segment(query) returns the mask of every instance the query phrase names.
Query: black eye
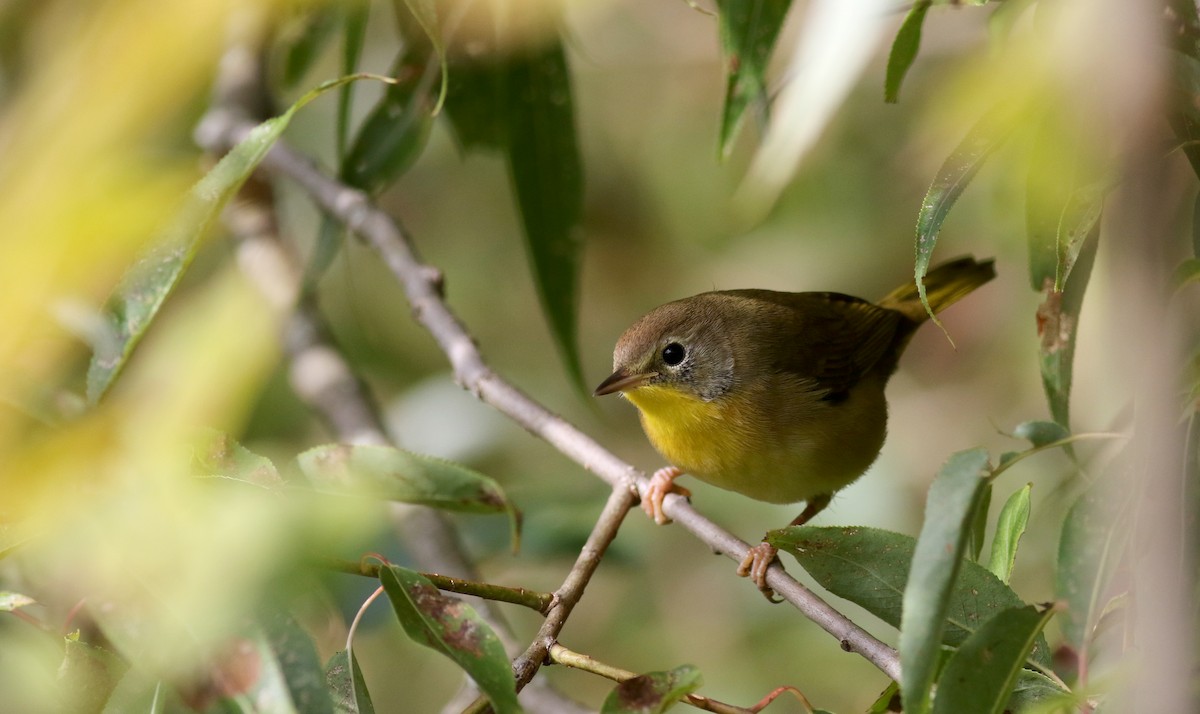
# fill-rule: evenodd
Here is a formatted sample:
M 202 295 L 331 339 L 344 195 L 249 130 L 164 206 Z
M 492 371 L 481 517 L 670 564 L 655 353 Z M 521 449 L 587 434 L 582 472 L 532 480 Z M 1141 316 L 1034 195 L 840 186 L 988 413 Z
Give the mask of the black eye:
M 684 360 L 685 354 L 685 350 L 683 346 L 676 342 L 672 342 L 665 346 L 662 351 L 662 358 L 664 363 L 669 366 L 677 366 Z

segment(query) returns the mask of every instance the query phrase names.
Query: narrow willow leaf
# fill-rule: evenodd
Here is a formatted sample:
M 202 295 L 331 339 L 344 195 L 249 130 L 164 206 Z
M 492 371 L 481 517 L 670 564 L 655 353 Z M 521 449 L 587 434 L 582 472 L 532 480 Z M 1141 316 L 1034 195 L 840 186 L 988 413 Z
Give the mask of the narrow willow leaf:
M 1004 583 L 1008 583 L 1014 568 L 1018 545 L 1028 523 L 1032 483 L 1028 483 L 1011 495 L 1001 510 L 994 535 L 988 569 Z
M 952 597 L 975 510 L 980 504 L 990 469 L 987 450 L 978 448 L 953 454 L 934 480 L 927 498 L 924 523 L 914 551 L 910 573 L 903 597 L 903 611 L 898 648 L 902 672 L 901 688 L 905 712 L 922 714 L 928 710 L 932 685 Z
M 361 671 L 353 652 L 348 655 L 346 650 L 341 650 L 333 654 L 326 666 L 326 683 L 333 695 L 336 714 L 374 714 L 374 708 Z
M 230 479 L 273 490 L 281 489 L 285 483 L 269 458 L 250 451 L 227 434 L 213 430 L 206 432 L 194 451 L 195 472 L 201 475 L 212 476 Z
M 792 554 L 814 579 L 833 594 L 857 604 L 894 627 L 900 627 L 903 601 L 916 542 L 912 537 L 880 529 L 857 527 L 823 527 L 802 526 L 770 531 L 767 542 Z M 997 612 L 1026 604 L 1007 586 L 981 565 L 963 560 L 959 576 L 951 593 L 941 644 L 952 647 L 957 646 Z M 1049 665 L 1048 646 L 1042 640 L 1031 656 L 1031 661 L 1041 665 Z
M 759 103 L 765 108 L 767 101 L 766 71 L 776 41 L 792 0 L 717 0 L 719 32 L 721 45 L 726 60 L 727 84 L 719 141 L 720 156 L 727 156 L 742 125 L 745 113 L 751 103 Z
M 425 578 L 412 571 L 394 565 L 380 569 L 380 580 L 398 618 L 410 639 L 448 657 L 466 672 L 490 701 L 496 714 L 508 714 L 522 711 L 516 697 L 515 682 L 508 658 L 498 637 L 470 606 L 457 598 L 445 596 Z
M 515 539 L 519 521 L 517 511 L 496 482 L 488 477 L 453 462 L 385 446 L 326 444 L 304 451 L 297 458 L 301 470 L 318 489 L 342 493 L 353 493 L 402 502 L 419 504 L 447 510 L 478 513 L 506 513 L 509 517 Z
M 343 20 L 342 75 L 349 75 L 357 70 L 365 39 L 370 6 L 366 0 L 348 0 L 343 3 L 345 15 Z M 350 130 L 350 116 L 353 100 L 354 84 L 345 84 L 340 87 L 338 97 L 336 131 L 336 149 L 338 158 L 344 156 Z
M 605 700 L 600 710 L 601 714 L 661 714 L 688 695 L 698 690 L 702 683 L 699 670 L 688 664 L 669 671 L 648 673 L 620 683 Z
M 1071 434 L 1064 426 L 1056 422 L 1035 420 L 1020 423 L 1014 428 L 1013 433 L 1015 437 L 1028 440 L 1036 447 L 1042 447 L 1068 438 Z
M 1127 545 L 1127 530 L 1124 526 L 1126 505 L 1099 486 L 1094 486 L 1079 496 L 1069 511 L 1063 525 L 1059 546 L 1056 579 L 1056 596 L 1067 605 L 1061 621 L 1061 628 L 1065 641 L 1077 650 L 1083 649 L 1089 640 L 1105 601 L 1104 593 L 1116 563 L 1120 560 Z
M 275 614 L 265 617 L 262 626 L 265 640 L 273 655 L 283 684 L 297 711 L 306 714 L 334 714 L 333 700 L 325 683 L 325 675 L 312 638 L 291 616 Z
M 885 103 L 896 103 L 903 80 L 918 54 L 923 24 L 927 13 L 932 4 L 932 0 L 917 0 L 910 9 L 893 42 L 888 61 L 885 82 Z
M 192 187 L 171 223 L 149 252 L 130 268 L 105 308 L 108 336 L 96 344 L 87 374 L 87 395 L 90 403 L 96 404 L 113 384 L 163 304 L 190 265 L 203 236 L 228 201 L 240 188 L 285 129 L 298 110 L 325 92 L 368 75 L 354 75 L 324 83 L 302 96 L 283 114 L 259 124 Z
M 343 160 L 340 176 L 347 183 L 374 195 L 392 183 L 414 163 L 426 145 L 432 124 L 434 102 L 425 76 L 429 66 L 421 62 L 413 63 L 406 52 L 392 69 L 398 83 L 388 87 L 379 101 L 364 120 Z
M 1077 698 L 1062 688 L 1053 680 L 1041 673 L 1025 669 L 1019 672 L 1016 684 L 1008 702 L 1008 708 L 1015 714 L 1062 712 L 1062 714 L 1079 710 Z
M 1045 289 L 1043 302 L 1037 310 L 1037 323 L 1040 341 L 1040 366 L 1043 384 L 1052 416 L 1059 424 L 1069 429 L 1069 401 L 1073 375 L 1073 360 L 1082 301 L 1089 281 L 1099 240 L 1099 223 L 1096 223 L 1086 240 L 1061 293 L 1049 286 Z
M 1184 51 L 1169 52 L 1170 70 L 1168 74 L 1172 81 L 1168 86 L 1169 98 L 1167 117 L 1179 142 L 1180 149 L 1187 158 L 1195 174 L 1200 177 L 1200 109 L 1196 106 L 1195 97 L 1200 95 L 1200 62 L 1197 58 L 1196 45 L 1192 45 Z M 1182 9 L 1189 3 L 1181 2 L 1174 4 Z M 1190 13 L 1195 16 L 1194 6 Z M 1200 249 L 1195 254 L 1200 257 Z
M 940 168 L 925 196 L 918 216 L 915 249 L 915 276 L 920 297 L 934 323 L 940 326 L 940 321 L 929 306 L 925 291 L 924 277 L 928 271 L 931 258 L 943 222 L 956 201 L 987 159 L 1010 136 L 1014 123 L 1012 110 L 1002 106 L 991 110 L 974 125 Z
M 979 562 L 986 534 L 986 529 L 993 492 L 992 483 L 987 483 L 983 488 L 978 507 L 977 507 L 968 532 L 968 539 L 966 550 L 969 559 Z
M 865 714 L 888 714 L 899 711 L 901 706 L 899 684 L 892 680 L 887 687 L 880 695 Z
M 1200 281 L 1200 259 L 1194 258 L 1189 258 L 1181 262 L 1177 267 L 1173 274 L 1171 282 L 1173 288 L 1177 290 L 1191 283 Z
M 1026 659 L 1052 614 L 1052 609 L 1040 614 L 1032 605 L 998 613 L 962 644 L 950 659 L 938 681 L 937 693 L 934 705 L 934 714 L 961 714 L 966 711 L 975 714 L 1001 714 L 1005 711 Z
M 440 23 L 437 12 L 437 6 L 435 0 L 404 0 L 404 4 L 425 34 L 436 55 L 440 68 L 440 88 L 432 111 L 435 115 L 444 103 L 447 93 L 448 78 L 449 74 L 445 44 L 442 39 Z M 405 38 L 411 42 L 411 33 L 404 33 Z
M 508 160 L 540 300 L 572 382 L 581 392 L 586 392 L 577 344 L 578 280 L 582 244 L 575 230 L 583 211 L 583 181 L 582 164 L 576 138 L 571 83 L 565 53 L 557 42 L 509 66 L 507 77 Z

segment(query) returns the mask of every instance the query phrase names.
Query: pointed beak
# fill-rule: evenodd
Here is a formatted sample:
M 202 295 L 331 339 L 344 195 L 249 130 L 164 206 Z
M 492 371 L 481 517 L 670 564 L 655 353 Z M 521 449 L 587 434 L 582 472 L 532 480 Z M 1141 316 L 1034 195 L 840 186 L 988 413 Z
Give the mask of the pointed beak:
M 623 391 L 639 387 L 658 374 L 654 372 L 639 374 L 630 374 L 623 369 L 618 369 L 601 383 L 594 391 L 594 396 L 600 396 Z

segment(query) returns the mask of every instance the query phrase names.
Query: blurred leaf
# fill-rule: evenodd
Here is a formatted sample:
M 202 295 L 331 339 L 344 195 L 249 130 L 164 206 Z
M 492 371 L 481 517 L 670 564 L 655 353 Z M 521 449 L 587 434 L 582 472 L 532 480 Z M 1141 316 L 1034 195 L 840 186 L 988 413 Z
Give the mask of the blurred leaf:
M 340 714 L 374 714 L 374 708 L 361 670 L 353 653 L 341 649 L 332 656 L 326 666 L 326 682 L 334 696 L 335 709 Z
M 922 714 L 928 710 L 932 685 L 947 618 L 952 612 L 950 605 L 975 510 L 980 506 L 990 469 L 987 450 L 978 448 L 953 454 L 937 475 L 929 491 L 925 511 L 925 520 L 913 554 L 911 569 L 903 597 L 903 611 L 898 648 L 902 672 L 901 688 L 905 712 Z
M 1069 400 L 1073 374 L 1073 362 L 1080 310 L 1093 265 L 1099 240 L 1099 222 L 1093 227 L 1064 286 L 1064 290 L 1059 292 L 1048 286 L 1042 303 L 1037 310 L 1037 322 L 1040 340 L 1040 364 L 1044 390 L 1047 396 L 1051 414 L 1058 423 L 1069 429 Z
M 1177 290 L 1190 283 L 1200 281 L 1200 259 L 1194 258 L 1189 258 L 1179 264 L 1173 274 L 1171 283 L 1173 288 Z
M 799 526 L 768 532 L 768 542 L 792 554 L 814 579 L 833 594 L 857 604 L 894 627 L 900 627 L 903 599 L 916 542 L 912 537 L 880 529 L 857 527 L 825 527 Z M 942 643 L 952 647 L 960 644 L 998 611 L 1026 605 L 1015 593 L 981 565 L 964 560 L 950 597 Z M 1030 659 L 1036 663 L 1049 664 L 1048 647 L 1040 641 Z
M 496 714 L 508 714 L 522 711 L 517 699 L 514 679 L 508 658 L 497 636 L 469 605 L 457 598 L 445 596 L 425 578 L 412 571 L 393 565 L 380 569 L 380 580 L 406 633 L 413 641 L 426 646 L 448 657 L 464 670 L 491 702 Z
M 975 714 L 1001 714 L 1005 711 L 1026 659 L 1053 612 L 1052 608 L 1041 614 L 1032 605 L 1002 611 L 989 620 L 962 644 L 950 659 L 938 681 L 937 693 L 933 711 L 937 714 L 961 714 L 966 711 Z
M 103 710 L 103 714 L 129 714 L 133 712 L 140 714 L 162 714 L 168 711 L 173 712 L 186 711 L 186 706 L 173 687 L 165 685 L 162 680 L 150 679 L 144 673 L 133 668 L 122 678 L 110 696 Z
M 1196 57 L 1196 45 L 1190 45 L 1187 52 L 1171 52 L 1168 57 L 1171 70 L 1170 77 L 1167 116 L 1178 139 L 1180 148 L 1188 160 L 1195 174 L 1200 177 L 1200 109 L 1195 102 L 1200 95 L 1200 61 Z M 1176 2 L 1177 7 L 1187 6 L 1187 2 Z M 1191 13 L 1195 14 L 1194 6 Z
M 1011 495 L 1001 510 L 994 535 L 988 569 L 1007 585 L 1013 571 L 1019 542 L 1027 526 L 1030 510 L 1030 502 L 1032 483 L 1028 483 Z
M 1019 671 L 1016 684 L 1009 699 L 1008 707 L 1015 714 L 1023 714 L 1032 710 L 1037 707 L 1036 711 L 1049 711 L 1041 708 L 1055 702 L 1066 704 L 1076 701 L 1072 696 L 1046 675 L 1027 669 Z
M 106 337 L 93 346 L 94 352 L 87 372 L 87 396 L 90 404 L 96 404 L 113 384 L 163 304 L 190 265 L 202 237 L 228 201 L 237 192 L 290 122 L 295 113 L 309 102 L 329 90 L 364 77 L 355 75 L 323 83 L 302 96 L 284 114 L 260 123 L 192 187 L 171 223 L 149 252 L 130 268 L 106 307 L 104 316 L 109 328 Z
M 983 488 L 979 504 L 975 511 L 974 516 L 968 531 L 968 540 L 966 548 L 967 557 L 972 560 L 978 562 L 983 548 L 983 544 L 986 537 L 986 530 L 991 500 L 993 493 L 992 483 L 988 482 Z
M 357 70 L 365 38 L 370 6 L 366 0 L 346 0 L 341 4 L 344 9 L 342 68 L 342 75 L 349 75 Z M 336 151 L 338 157 L 344 157 L 350 129 L 350 114 L 352 107 L 354 85 L 349 83 L 340 86 L 338 98 L 336 132 Z
M 57 672 L 60 712 L 100 712 L 130 666 L 118 655 L 80 640 L 77 632 L 64 638 L 64 657 Z
M 197 472 L 203 475 L 216 476 L 230 479 L 273 490 L 282 488 L 284 483 L 273 463 L 267 458 L 250 451 L 227 434 L 210 429 L 197 446 L 194 456 Z
M 431 113 L 438 113 L 445 101 L 447 95 L 449 74 L 446 50 L 441 34 L 441 27 L 437 12 L 437 6 L 435 0 L 404 0 L 404 4 L 424 32 L 437 57 L 440 68 L 441 81 L 438 96 Z M 404 37 L 410 42 L 412 33 L 404 33 Z
M 466 148 L 500 147 L 505 152 L 522 220 L 527 249 L 540 302 L 574 388 L 586 394 L 577 342 L 578 277 L 582 244 L 575 231 L 583 209 L 583 172 L 575 131 L 571 79 L 561 41 L 492 60 L 453 67 L 445 107 L 459 141 Z
M 1071 434 L 1064 426 L 1056 422 L 1034 420 L 1018 424 L 1012 432 L 1015 437 L 1030 441 L 1034 447 L 1042 447 L 1068 438 Z
M 287 44 L 284 54 L 282 77 L 282 85 L 284 89 L 293 88 L 308 72 L 332 36 L 337 23 L 337 5 L 331 3 L 306 6 L 299 21 L 299 28 L 291 42 Z
M 601 714 L 661 714 L 688 695 L 696 691 L 701 685 L 701 675 L 698 669 L 690 665 L 684 665 L 670 671 L 654 672 L 638 676 L 620 683 L 606 698 L 601 709 Z
M 28 522 L 15 522 L 11 523 L 0 523 L 0 559 L 6 557 L 19 547 L 34 537 L 33 529 Z
M 273 654 L 284 688 L 297 711 L 306 714 L 334 714 L 333 702 L 325 683 L 325 676 L 312 638 L 290 617 L 284 614 L 275 614 L 264 618 L 263 627 L 266 642 Z
M 890 714 L 894 712 L 900 711 L 899 684 L 894 681 L 890 681 L 887 687 L 880 695 L 865 714 Z
M 932 4 L 932 0 L 918 0 L 912 6 L 898 31 L 890 52 L 887 67 L 885 83 L 885 103 L 896 103 L 902 82 L 918 53 L 923 23 L 927 13 Z
M 761 103 L 765 109 L 768 99 L 765 75 L 775 43 L 790 6 L 792 0 L 717 0 L 720 39 L 727 66 L 727 84 L 719 142 L 720 156 L 727 156 L 743 122 L 745 111 L 752 101 Z
M 918 217 L 916 232 L 915 276 L 920 297 L 934 323 L 940 327 L 941 323 L 928 304 L 924 281 L 942 224 L 954 204 L 986 160 L 1008 137 L 1012 130 L 1014 110 L 1002 105 L 988 112 L 970 130 L 940 168 L 925 196 Z
M 505 513 L 509 516 L 514 542 L 517 537 L 519 515 L 498 484 L 490 478 L 456 463 L 385 446 L 326 444 L 305 451 L 297 457 L 301 470 L 318 489 L 342 493 L 353 493 L 454 511 L 478 513 Z
M 1200 258 L 1200 193 L 1198 193 L 1193 206 L 1192 223 L 1192 243 L 1194 257 Z
M 341 176 L 344 181 L 371 194 L 375 194 L 392 183 L 410 167 L 420 155 L 426 144 L 432 124 L 433 102 L 426 79 L 427 65 L 421 62 L 412 65 L 405 54 L 392 70 L 398 83 L 388 87 L 381 98 L 363 122 L 342 162 Z
M 1116 564 L 1128 544 L 1123 512 L 1127 506 L 1119 504 L 1115 494 L 1107 493 L 1099 486 L 1094 486 L 1079 496 L 1068 512 L 1064 522 L 1059 544 L 1056 579 L 1056 596 L 1067 605 L 1060 622 L 1064 640 L 1078 651 L 1085 648 L 1104 604 L 1104 592 Z
M 28 596 L 19 593 L 7 591 L 0 591 L 0 612 L 10 612 L 19 608 L 36 603 L 36 600 Z
M 304 273 L 301 280 L 302 292 L 302 299 L 312 299 L 320 279 L 325 273 L 339 254 L 344 243 L 345 232 L 342 224 L 323 212 L 312 252 L 304 267 Z

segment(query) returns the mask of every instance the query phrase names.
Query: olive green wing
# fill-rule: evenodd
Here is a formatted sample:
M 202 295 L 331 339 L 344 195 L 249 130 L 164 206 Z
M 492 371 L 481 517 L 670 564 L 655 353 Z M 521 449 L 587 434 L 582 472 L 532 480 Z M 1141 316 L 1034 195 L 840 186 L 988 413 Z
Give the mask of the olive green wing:
M 889 374 L 894 370 L 909 321 L 901 313 L 849 295 L 830 292 L 788 293 L 752 290 L 739 292 L 745 297 L 762 301 L 787 310 L 775 312 L 782 317 L 776 323 L 776 334 L 771 339 L 777 369 L 814 380 L 830 399 L 838 400 L 865 375 L 877 371 Z

